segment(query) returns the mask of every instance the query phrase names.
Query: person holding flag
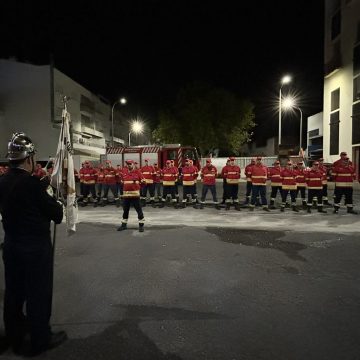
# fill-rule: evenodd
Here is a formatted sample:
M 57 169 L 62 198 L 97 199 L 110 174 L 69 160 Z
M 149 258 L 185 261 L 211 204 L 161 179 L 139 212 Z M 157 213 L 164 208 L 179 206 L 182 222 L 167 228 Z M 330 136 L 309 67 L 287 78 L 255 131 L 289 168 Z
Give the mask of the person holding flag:
M 21 132 L 14 134 L 8 144 L 8 158 L 11 170 L 0 179 L 0 210 L 5 235 L 3 249 L 3 258 L 5 270 L 5 289 L 3 314 L 7 343 L 15 353 L 33 356 L 60 345 L 67 339 L 66 332 L 52 333 L 50 324 L 52 296 L 53 254 L 50 232 L 50 224 L 52 220 L 57 224 L 61 223 L 63 216 L 63 206 L 54 199 L 47 191 L 52 192 L 47 183 L 32 175 L 35 165 L 35 147 L 33 141 L 25 134 Z M 28 332 L 30 336 L 31 347 L 29 353 L 25 353 L 24 340 Z M 22 311 L 26 305 L 26 317 Z

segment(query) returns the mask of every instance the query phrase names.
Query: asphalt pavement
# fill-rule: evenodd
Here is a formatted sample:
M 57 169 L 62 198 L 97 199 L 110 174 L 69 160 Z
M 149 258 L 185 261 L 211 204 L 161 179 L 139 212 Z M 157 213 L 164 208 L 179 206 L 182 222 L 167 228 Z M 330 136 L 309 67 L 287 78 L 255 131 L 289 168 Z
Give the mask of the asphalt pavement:
M 130 210 L 129 229 L 123 232 L 115 231 L 121 219 L 121 210 L 113 206 L 94 208 L 89 206 L 80 210 L 77 232 L 68 238 L 64 223 L 57 230 L 53 311 L 52 322 L 54 330 L 66 329 L 70 339 L 60 347 L 46 353 L 38 358 L 57 359 L 195 360 L 199 359 L 218 360 L 358 360 L 360 356 L 360 262 L 360 216 L 348 214 L 342 208 L 339 215 L 300 212 L 295 214 L 289 209 L 283 214 L 276 210 L 266 213 L 259 207 L 254 212 L 207 208 L 202 210 L 190 208 L 182 209 L 145 207 L 145 233 L 138 233 L 135 209 Z M 8 351 L 2 358 L 11 360 L 16 357 Z M 0 265 L 1 278 L 0 288 L 3 293 L 3 269 Z M 354 203 L 359 204 L 357 190 Z

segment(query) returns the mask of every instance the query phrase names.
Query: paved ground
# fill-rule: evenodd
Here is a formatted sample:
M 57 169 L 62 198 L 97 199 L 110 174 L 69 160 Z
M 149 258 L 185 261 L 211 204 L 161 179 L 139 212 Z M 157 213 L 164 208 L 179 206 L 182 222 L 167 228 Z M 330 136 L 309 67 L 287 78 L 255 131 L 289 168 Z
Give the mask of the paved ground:
M 343 210 L 340 215 L 326 214 L 311 214 L 274 211 L 268 214 L 259 209 L 252 213 L 210 209 L 196 210 L 191 208 L 182 210 L 145 208 L 146 231 L 139 234 L 133 208 L 130 214 L 129 230 L 121 233 L 115 231 L 121 217 L 121 211 L 113 206 L 80 209 L 80 223 L 76 234 L 68 239 L 63 224 L 57 230 L 53 322 L 54 330 L 65 329 L 71 339 L 62 346 L 41 357 L 51 359 L 199 360 L 254 360 L 358 360 L 360 356 L 360 262 L 360 217 L 348 214 Z M 8 352 L 1 357 L 12 360 L 15 356 Z M 0 289 L 3 289 L 3 270 L 1 265 Z

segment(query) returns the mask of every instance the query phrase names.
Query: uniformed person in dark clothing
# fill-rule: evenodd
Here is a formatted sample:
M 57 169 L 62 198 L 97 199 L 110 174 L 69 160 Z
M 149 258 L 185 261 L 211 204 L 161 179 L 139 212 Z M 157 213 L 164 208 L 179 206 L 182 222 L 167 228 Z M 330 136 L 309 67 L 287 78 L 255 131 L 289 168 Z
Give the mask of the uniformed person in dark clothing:
M 47 193 L 48 184 L 33 176 L 35 148 L 30 138 L 23 133 L 15 133 L 8 144 L 8 156 L 10 167 L 9 172 L 0 178 L 0 211 L 5 235 L 3 249 L 3 257 L 5 272 L 4 319 L 5 331 L 8 345 L 12 347 L 14 352 L 21 353 L 24 348 L 23 340 L 26 334 L 30 334 L 30 355 L 35 355 L 59 345 L 66 340 L 65 332 L 52 333 L 49 322 L 51 317 L 53 255 L 50 231 L 50 222 L 61 223 L 63 215 L 63 206 Z M 25 314 L 22 312 L 25 304 Z

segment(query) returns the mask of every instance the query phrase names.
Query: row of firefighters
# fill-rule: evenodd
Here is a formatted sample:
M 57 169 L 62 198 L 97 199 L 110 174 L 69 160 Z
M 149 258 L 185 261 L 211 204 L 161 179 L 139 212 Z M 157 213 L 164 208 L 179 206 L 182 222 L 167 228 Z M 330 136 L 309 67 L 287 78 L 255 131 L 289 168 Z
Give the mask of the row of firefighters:
M 119 206 L 122 197 L 140 196 L 142 206 L 146 205 L 147 194 L 150 194 L 150 203 L 156 207 L 155 194 L 159 200 L 159 206 L 163 207 L 168 198 L 177 207 L 186 207 L 187 203 L 197 208 L 199 203 L 197 195 L 197 180 L 200 172 L 193 164 L 192 160 L 187 159 L 184 166 L 178 170 L 173 161 L 168 160 L 165 167 L 161 169 L 155 164 L 151 165 L 146 158 L 144 167 L 138 168 L 134 167 L 114 168 L 109 160 L 97 169 L 93 168 L 89 162 L 85 162 L 79 173 L 81 192 L 80 200 L 85 206 L 91 197 L 95 206 L 99 204 L 104 206 L 108 201 L 108 192 L 112 192 L 115 202 Z M 328 171 L 322 160 L 314 162 L 311 168 L 305 168 L 303 162 L 293 164 L 290 160 L 283 169 L 279 161 L 275 162 L 273 167 L 269 168 L 264 165 L 261 157 L 256 157 L 245 167 L 245 174 L 247 182 L 245 203 L 252 211 L 256 205 L 261 204 L 265 212 L 275 208 L 275 202 L 278 192 L 281 198 L 281 211 L 285 211 L 288 195 L 290 195 L 292 211 L 299 212 L 295 201 L 300 192 L 303 208 L 310 212 L 315 201 L 318 212 L 325 212 L 322 205 L 329 205 L 327 190 L 327 181 Z M 343 195 L 348 213 L 356 213 L 353 209 L 353 183 L 355 179 L 355 170 L 346 153 L 342 151 L 341 158 L 333 164 L 332 173 L 332 178 L 335 183 L 334 200 L 334 212 L 338 213 Z M 230 157 L 220 173 L 223 180 L 223 202 L 229 210 L 232 204 L 236 210 L 240 210 L 240 205 L 238 197 L 239 184 L 241 176 L 241 169 L 235 162 L 236 158 Z M 216 179 L 218 175 L 217 168 L 211 163 L 211 159 L 206 159 L 206 165 L 200 171 L 202 186 L 200 208 L 204 207 L 207 191 L 211 192 L 215 208 L 220 208 L 216 192 Z M 266 181 L 270 181 L 271 189 L 270 202 L 269 207 L 266 197 Z M 179 201 L 178 186 L 180 180 L 183 188 L 182 202 Z M 138 189 L 127 189 L 134 181 L 138 183 Z M 130 178 L 139 177 L 139 180 L 128 180 L 130 174 Z

